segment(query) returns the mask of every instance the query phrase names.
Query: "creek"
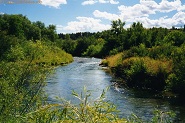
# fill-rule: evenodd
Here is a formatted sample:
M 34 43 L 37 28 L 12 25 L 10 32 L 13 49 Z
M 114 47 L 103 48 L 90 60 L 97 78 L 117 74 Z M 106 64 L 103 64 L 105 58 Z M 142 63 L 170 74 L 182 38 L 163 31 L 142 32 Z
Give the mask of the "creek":
M 53 103 L 59 102 L 55 97 L 63 98 L 67 100 L 71 100 L 72 103 L 76 103 L 77 100 L 72 95 L 73 90 L 79 93 L 83 92 L 84 85 L 91 92 L 91 96 L 92 100 L 100 96 L 104 88 L 111 87 L 106 94 L 106 100 L 107 100 L 115 104 L 120 112 L 120 116 L 125 118 L 129 117 L 133 113 L 139 117 L 145 120 L 152 119 L 154 110 L 171 111 L 175 112 L 177 119 L 176 121 L 181 122 L 185 122 L 185 105 L 173 100 L 173 101 L 165 99 L 157 98 L 152 94 L 148 92 L 141 91 L 125 88 L 127 87 L 120 86 L 115 83 L 116 80 L 109 74 L 104 71 L 100 65 L 101 59 L 93 58 L 84 58 L 74 57 L 74 62 L 66 66 L 61 66 L 57 67 L 55 71 L 47 79 L 47 86 L 44 88 L 48 96 L 48 102 Z

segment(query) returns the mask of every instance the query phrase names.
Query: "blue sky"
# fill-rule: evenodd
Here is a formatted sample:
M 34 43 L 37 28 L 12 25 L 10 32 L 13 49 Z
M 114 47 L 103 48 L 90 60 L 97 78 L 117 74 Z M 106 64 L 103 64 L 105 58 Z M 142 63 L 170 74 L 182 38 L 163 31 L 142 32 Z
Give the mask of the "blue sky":
M 185 0 L 39 0 L 0 0 L 0 14 L 22 14 L 28 17 L 32 21 L 40 21 L 44 22 L 46 26 L 50 24 L 56 25 L 58 33 L 71 33 L 88 31 L 91 32 L 95 32 L 105 30 L 110 28 L 112 20 L 120 19 L 126 22 L 125 28 L 128 28 L 134 22 L 139 22 L 143 23 L 144 27 L 148 28 L 151 27 L 163 27 L 170 28 L 173 26 L 179 27 L 183 27 L 185 23 Z

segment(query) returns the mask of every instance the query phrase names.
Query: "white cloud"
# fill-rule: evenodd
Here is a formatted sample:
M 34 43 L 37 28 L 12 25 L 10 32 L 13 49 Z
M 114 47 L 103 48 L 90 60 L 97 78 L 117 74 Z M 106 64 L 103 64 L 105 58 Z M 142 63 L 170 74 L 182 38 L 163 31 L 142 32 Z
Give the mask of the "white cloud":
M 1 12 L 0 11 L 0 15 L 3 15 L 5 13 Z
M 181 1 L 179 0 L 170 1 L 166 0 L 161 0 L 161 2 L 157 3 L 156 1 L 152 0 L 140 0 L 140 3 L 136 4 L 132 6 L 128 6 L 122 5 L 118 6 L 118 13 L 120 14 L 114 14 L 106 12 L 102 12 L 98 10 L 95 10 L 93 13 L 94 16 L 98 18 L 101 18 L 111 20 L 115 20 L 119 18 L 127 23 L 128 24 L 124 27 L 129 27 L 130 24 L 134 22 L 139 22 L 143 23 L 144 26 L 150 28 L 148 27 L 153 27 L 153 26 L 170 28 L 173 26 L 184 25 L 185 23 L 185 12 L 183 12 L 185 9 L 185 5 L 182 5 Z M 172 17 L 165 16 L 163 17 L 159 17 L 155 19 L 150 19 L 151 16 L 156 14 L 163 13 L 168 13 L 173 11 L 174 11 L 178 12 Z
M 118 1 L 110 0 L 108 1 L 112 4 L 119 4 L 119 2 Z
M 170 2 L 166 0 L 162 0 L 161 3 L 159 3 L 156 7 L 157 10 L 161 12 L 170 12 L 176 10 L 180 7 L 181 7 L 181 1 L 179 0 L 175 0 Z
M 183 5 L 181 6 L 176 10 L 181 11 L 185 11 L 185 5 Z
M 99 0 L 100 3 L 108 3 L 108 1 L 104 0 Z
M 100 3 L 105 4 L 106 3 L 115 4 L 119 4 L 119 2 L 114 0 L 84 0 L 86 1 L 82 2 L 82 5 L 91 5 L 96 3 Z
M 90 5 L 94 4 L 98 2 L 97 0 L 89 0 L 85 1 L 81 4 L 84 5 Z
M 42 3 L 40 4 L 47 6 L 56 7 L 54 8 L 59 8 L 61 4 L 67 4 L 67 1 L 65 0 L 42 0 Z
M 145 17 L 137 18 L 136 21 L 141 22 L 144 26 L 145 27 L 149 28 L 152 27 L 160 27 L 171 28 L 173 26 L 180 27 L 178 26 L 183 26 L 185 23 L 185 12 L 180 12 L 176 13 L 173 17 L 169 18 L 168 16 L 161 17 L 158 19 L 150 19 L 147 17 Z
M 178 9 L 180 6 L 181 8 L 181 1 L 179 0 L 170 1 L 166 0 L 161 0 L 161 2 L 159 4 L 157 3 L 153 0 L 140 0 L 140 5 L 144 5 L 144 6 L 149 8 L 151 10 L 161 12 L 167 13 Z
M 58 31 L 56 32 L 69 32 L 67 33 L 76 32 L 80 32 L 89 31 L 94 32 L 99 31 L 106 30 L 110 28 L 110 25 L 106 25 L 101 23 L 103 22 L 99 19 L 96 19 L 88 17 L 76 17 L 77 21 L 74 21 L 68 22 L 67 26 L 63 27 L 65 26 L 58 25 L 57 27 Z
M 144 26 L 145 27 L 149 28 L 154 27 L 161 27 L 170 28 L 173 26 L 183 26 L 185 23 L 185 3 L 183 6 L 181 0 L 176 0 L 172 1 L 166 0 L 162 0 L 158 3 L 154 0 L 140 0 L 140 2 L 139 3 L 132 6 L 120 5 L 118 7 L 118 14 L 106 12 L 106 11 L 95 10 L 93 13 L 94 18 L 84 17 L 79 17 L 75 18 L 78 20 L 69 22 L 65 27 L 59 25 L 57 29 L 61 32 L 78 32 L 89 31 L 93 32 L 96 31 L 100 31 L 108 29 L 110 29 L 110 23 L 109 25 L 103 24 L 102 20 L 101 22 L 101 19 L 105 19 L 110 21 L 114 20 L 119 19 L 126 22 L 126 23 L 125 27 L 127 28 L 134 22 L 141 22 Z M 115 1 L 115 5 L 116 4 L 120 3 L 113 0 L 87 0 L 82 3 L 82 5 L 88 5 L 98 3 L 109 3 L 113 4 Z M 172 16 L 171 17 L 172 11 L 177 13 Z M 151 19 L 151 18 L 154 14 L 155 15 L 155 19 Z M 165 14 L 166 12 L 166 15 L 171 14 L 168 16 L 161 16 Z
M 149 7 L 142 4 L 137 4 L 133 6 L 126 6 L 122 5 L 118 7 L 119 10 L 121 14 L 120 13 L 121 18 L 125 19 L 123 20 L 131 19 L 133 20 L 134 18 L 141 17 L 148 17 L 150 13 L 151 14 L 155 14 L 155 11 L 151 10 Z
M 113 20 L 119 19 L 120 17 L 118 15 L 105 12 L 100 12 L 99 10 L 95 10 L 93 13 L 93 14 L 95 17 L 107 19 L 112 21 Z

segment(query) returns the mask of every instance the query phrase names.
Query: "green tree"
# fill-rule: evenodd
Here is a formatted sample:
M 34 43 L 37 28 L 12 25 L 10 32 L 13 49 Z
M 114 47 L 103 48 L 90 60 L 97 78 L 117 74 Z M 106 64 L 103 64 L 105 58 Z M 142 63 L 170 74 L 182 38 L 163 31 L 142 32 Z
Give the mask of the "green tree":
M 170 33 L 167 33 L 169 34 L 164 37 L 164 43 L 170 43 L 176 46 L 178 46 L 182 45 L 185 41 L 185 33 L 181 31 L 177 30 L 175 30 L 171 31 Z
M 111 27 L 111 31 L 114 32 L 112 33 L 118 36 L 120 34 L 124 31 L 124 28 L 123 28 L 125 24 L 125 22 L 123 22 L 119 19 L 117 20 L 112 21 Z
M 168 81 L 167 80 L 168 84 L 168 85 L 171 90 L 176 93 L 182 98 L 184 98 L 185 88 L 184 90 L 185 86 L 185 45 L 182 45 L 182 46 L 178 48 L 172 53 L 173 61 L 173 72 L 170 76 L 169 74 Z
M 129 36 L 128 43 L 129 41 L 129 46 L 132 47 L 133 46 L 137 46 L 141 43 L 145 42 L 146 38 L 146 36 L 144 30 L 145 30 L 142 24 L 142 23 L 139 22 L 135 23 L 135 22 L 130 26 L 132 27 L 128 29 Z
M 85 37 L 81 38 L 77 40 L 77 45 L 75 50 L 74 53 L 75 56 L 80 56 L 86 51 L 89 46 L 95 43 L 95 39 L 92 35 L 92 37 L 87 37 L 89 38 Z
M 56 41 L 57 37 L 58 39 L 58 36 L 56 32 L 56 26 L 54 25 L 49 25 L 48 27 L 41 30 L 42 32 L 42 39 L 44 40 L 48 40 L 53 42 Z

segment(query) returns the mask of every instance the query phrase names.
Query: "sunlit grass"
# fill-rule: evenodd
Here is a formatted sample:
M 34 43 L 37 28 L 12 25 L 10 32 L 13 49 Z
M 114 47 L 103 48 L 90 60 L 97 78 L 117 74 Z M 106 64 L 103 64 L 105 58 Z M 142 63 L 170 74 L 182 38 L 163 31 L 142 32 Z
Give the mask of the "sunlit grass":
M 121 63 L 122 61 L 122 57 L 123 53 L 119 53 L 115 55 L 113 55 L 108 57 L 102 61 L 102 64 L 106 65 L 110 67 L 114 67 Z
M 28 113 L 24 118 L 25 119 L 29 122 L 44 122 L 71 123 L 127 123 L 127 120 L 124 118 L 119 118 L 118 115 L 119 111 L 115 108 L 117 107 L 110 102 L 104 101 L 105 97 L 105 94 L 108 88 L 104 90 L 103 91 L 99 98 L 96 99 L 92 101 L 90 100 L 91 92 L 89 91 L 84 87 L 84 92 L 80 94 L 79 94 L 74 91 L 73 90 L 72 95 L 77 98 L 80 102 L 79 104 L 71 104 L 71 102 L 63 99 L 61 99 L 61 103 L 57 104 L 49 104 L 41 107 L 35 111 L 33 112 Z
M 124 60 L 123 59 L 122 65 L 126 67 L 126 66 L 130 66 L 134 65 L 137 62 L 141 62 L 146 68 L 147 72 L 153 75 L 155 75 L 161 71 L 162 71 L 169 74 L 171 71 L 172 73 L 172 61 L 168 60 L 169 61 L 165 60 L 157 60 L 147 57 L 132 57 L 128 58 Z

